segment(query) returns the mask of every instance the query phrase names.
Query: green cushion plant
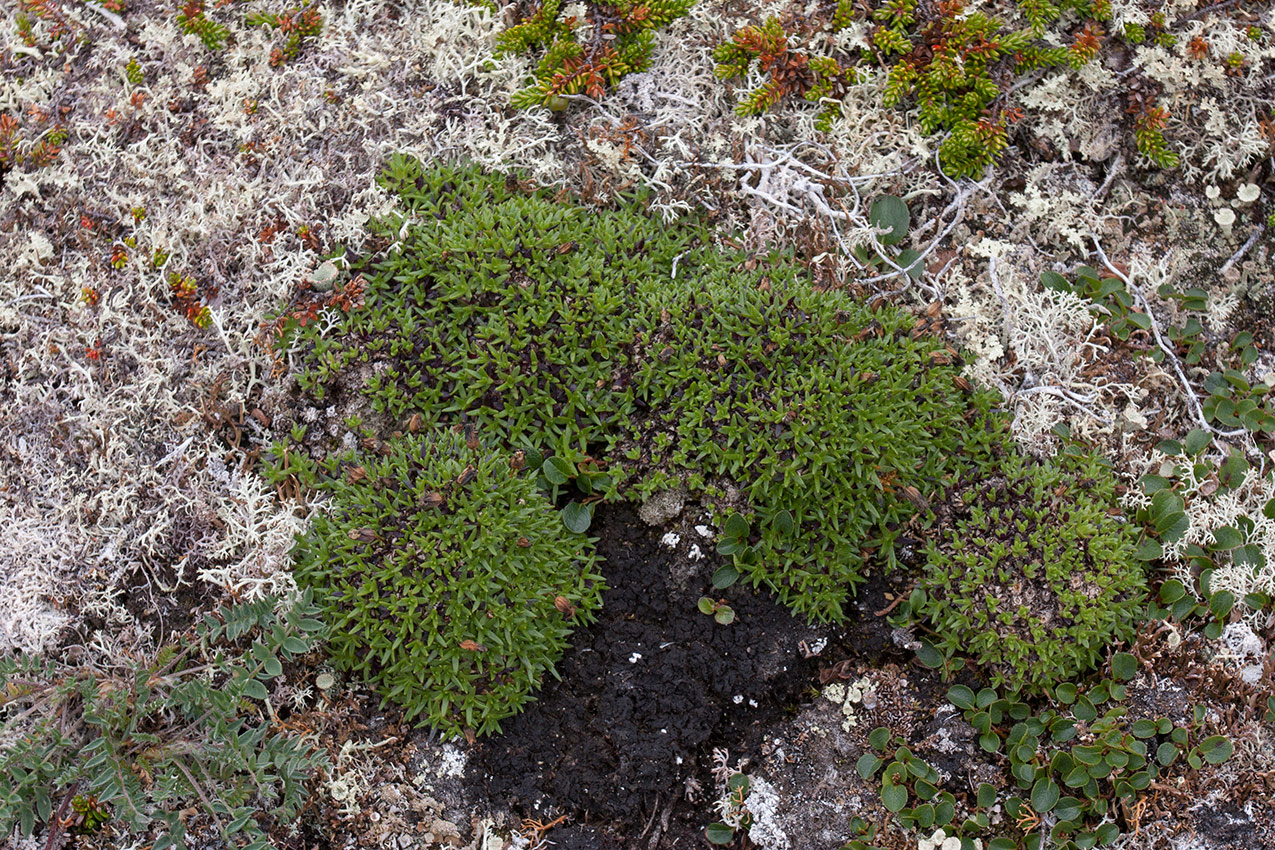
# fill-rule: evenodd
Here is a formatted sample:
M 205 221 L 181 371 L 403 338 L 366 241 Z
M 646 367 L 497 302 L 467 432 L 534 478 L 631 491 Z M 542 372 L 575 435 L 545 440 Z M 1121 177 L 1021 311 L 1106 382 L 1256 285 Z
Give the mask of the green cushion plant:
M 656 353 L 638 363 L 634 379 L 637 399 L 650 411 L 635 444 L 626 444 L 625 460 L 644 470 L 637 492 L 686 483 L 725 516 L 736 510 L 749 524 L 719 551 L 733 556 L 742 576 L 775 592 L 787 606 L 814 620 L 842 619 L 844 601 L 865 577 L 872 558 L 893 566 L 895 539 L 949 477 L 964 472 L 1004 439 L 985 394 L 965 392 L 953 366 L 939 365 L 935 358 L 946 359 L 933 336 L 913 334 L 914 317 L 898 309 L 871 310 L 842 292 L 816 291 L 803 281 L 794 263 L 771 267 L 766 288 L 716 255 L 697 257 L 695 281 L 658 292 L 645 316 L 669 316 L 644 330 Z
M 374 682 L 383 697 L 403 705 L 407 714 L 449 734 L 498 732 L 500 720 L 518 712 L 560 658 L 572 629 L 589 622 L 600 605 L 603 586 L 587 537 L 570 533 L 531 477 L 506 455 L 476 448 L 477 443 L 449 430 L 430 436 L 405 436 L 371 457 L 348 455 L 324 462 L 329 475 L 313 482 L 332 497 L 332 511 L 318 517 L 294 551 L 296 579 L 310 588 L 333 628 L 329 648 L 336 663 Z
M 715 247 L 707 224 L 692 216 L 668 225 L 648 213 L 641 197 L 622 198 L 612 209 L 593 210 L 521 188 L 515 178 L 395 156 L 381 184 L 400 195 L 405 211 L 373 225 L 383 253 L 354 267 L 367 277 L 366 307 L 338 318 L 335 331 L 320 335 L 317 322 L 284 335 L 310 365 L 301 384 L 321 398 L 338 372 L 361 360 L 374 366 L 363 388 L 374 408 L 399 423 L 418 413 L 427 424 L 455 424 L 463 415 L 509 447 L 579 463 L 583 454 L 607 469 L 616 488 L 607 495 L 642 497 L 661 489 L 684 486 L 712 508 L 721 527 L 733 513 L 740 517 L 723 552 L 736 557 L 738 574 L 777 593 L 786 604 L 811 619 L 835 620 L 874 556 L 891 566 L 894 541 L 948 479 L 971 468 L 1007 437 L 989 413 L 990 396 L 972 391 L 939 340 L 914 328 L 915 317 L 892 307 L 869 308 L 844 291 L 817 290 L 790 256 L 755 257 Z
M 996 686 L 1013 691 L 1036 692 L 1092 669 L 1109 643 L 1132 638 L 1143 607 L 1146 586 L 1141 562 L 1135 557 L 1135 531 L 1112 513 L 1116 506 L 1111 473 L 1090 456 L 1072 455 L 1061 466 L 1010 455 L 1003 458 L 996 473 L 955 491 L 951 515 L 941 535 L 929 544 L 924 574 L 909 609 L 927 618 L 937 635 L 935 646 L 943 655 L 963 654 L 982 665 Z

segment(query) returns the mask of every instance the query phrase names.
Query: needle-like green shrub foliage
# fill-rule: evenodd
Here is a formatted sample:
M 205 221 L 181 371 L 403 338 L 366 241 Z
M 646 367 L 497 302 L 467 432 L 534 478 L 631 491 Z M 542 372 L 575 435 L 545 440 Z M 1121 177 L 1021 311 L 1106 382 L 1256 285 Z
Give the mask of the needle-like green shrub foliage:
M 912 315 L 890 307 L 870 309 L 843 292 L 816 290 L 798 264 L 785 257 L 752 258 L 712 246 L 707 229 L 693 218 L 666 225 L 647 213 L 638 197 L 601 212 L 521 189 L 506 177 L 395 158 L 382 181 L 400 195 L 407 212 L 376 224 L 381 257 L 360 267 L 367 278 L 366 307 L 339 318 L 333 331 L 320 335 L 315 322 L 291 338 L 312 366 L 301 382 L 318 395 L 338 371 L 359 360 L 372 366 L 364 388 L 374 407 L 399 422 L 417 413 L 428 425 L 455 425 L 463 416 L 509 448 L 568 455 L 581 451 L 610 472 L 620 495 L 642 496 L 667 487 L 684 486 L 713 509 L 721 525 L 734 513 L 747 523 L 730 541 L 742 576 L 777 593 L 794 610 L 815 620 L 840 619 L 843 604 L 874 558 L 891 566 L 894 540 L 929 507 L 926 500 L 1006 437 L 989 413 L 990 401 L 963 382 L 940 342 L 917 329 Z
M 600 99 L 606 90 L 628 74 L 647 70 L 655 43 L 655 32 L 688 13 L 694 0 L 593 0 L 584 5 L 582 20 L 573 15 L 563 16 L 565 4 L 560 0 L 544 0 L 529 11 L 519 9 L 517 22 L 497 36 L 497 56 L 543 51 L 531 85 L 512 96 L 511 104 L 519 109 L 545 105 L 558 111 L 566 107 L 565 95 L 583 94 Z
M 375 683 L 382 696 L 403 706 L 407 714 L 449 734 L 498 732 L 500 720 L 518 712 L 561 656 L 571 630 L 590 621 L 600 605 L 603 586 L 587 537 L 568 532 L 552 505 L 508 455 L 477 448 L 450 430 L 429 437 L 408 437 L 388 445 L 380 456 L 336 458 L 325 463 L 331 476 L 317 484 L 331 495 L 332 511 L 317 518 L 294 552 L 296 580 L 310 587 L 333 628 L 330 651 L 339 665 Z
M 862 580 L 871 554 L 892 565 L 893 540 L 947 477 L 962 470 L 1004 436 L 987 415 L 989 398 L 963 391 L 933 337 L 913 334 L 914 317 L 899 310 L 871 310 L 842 293 L 812 290 L 796 263 L 778 263 L 769 270 L 765 287 L 722 254 L 706 251 L 694 256 L 692 280 L 654 293 L 643 336 L 651 342 L 634 378 L 638 399 L 650 413 L 624 458 L 646 472 L 638 491 L 682 483 L 716 503 L 724 515 L 736 506 L 751 521 L 750 550 L 737 560 L 744 576 L 773 590 L 789 608 L 814 619 L 839 619 L 849 591 Z
M 1116 507 L 1112 475 L 1092 458 L 1070 458 L 1066 469 L 1051 463 L 1040 464 L 1012 455 L 1004 458 L 995 474 L 956 491 L 950 520 L 940 538 L 928 546 L 928 562 L 920 585 L 925 599 L 912 610 L 928 618 L 937 635 L 936 648 L 968 656 L 984 667 L 997 687 L 1035 692 L 1092 669 L 1109 643 L 1132 638 L 1144 603 L 1145 581 L 1141 563 L 1135 556 L 1135 533 L 1110 511 Z
M 660 220 L 628 210 L 594 211 L 522 191 L 499 176 L 485 176 L 475 169 L 441 166 L 425 170 L 414 160 L 396 156 L 381 177 L 383 186 L 400 194 L 414 221 L 400 241 L 401 218 L 377 222 L 372 232 L 394 246 L 370 271 L 365 308 L 350 315 L 335 334 L 301 333 L 311 366 L 301 377 L 302 385 L 323 399 L 325 384 L 354 361 L 376 362 L 380 370 L 366 386 L 373 408 L 397 419 L 418 411 L 429 420 L 452 419 L 461 411 L 473 415 L 485 435 L 504 435 L 514 447 L 537 446 L 548 451 L 585 450 L 589 441 L 612 441 L 633 415 L 628 379 L 638 326 L 631 314 L 646 292 L 666 285 L 674 258 L 692 245 L 698 234 L 694 227 L 663 227 Z

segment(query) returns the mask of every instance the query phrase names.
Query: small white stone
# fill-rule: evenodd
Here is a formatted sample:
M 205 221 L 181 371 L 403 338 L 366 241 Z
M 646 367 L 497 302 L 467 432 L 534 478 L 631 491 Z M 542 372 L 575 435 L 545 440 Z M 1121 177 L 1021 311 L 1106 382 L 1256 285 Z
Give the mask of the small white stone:
M 732 698 L 733 703 L 737 705 L 742 704 L 744 700 L 744 698 L 742 694 L 736 695 Z
M 708 527 L 704 525 L 695 525 L 695 531 L 702 537 L 708 538 L 712 536 L 712 530 Z
M 643 657 L 640 653 L 634 652 L 629 657 L 629 663 L 633 664 L 636 663 Z

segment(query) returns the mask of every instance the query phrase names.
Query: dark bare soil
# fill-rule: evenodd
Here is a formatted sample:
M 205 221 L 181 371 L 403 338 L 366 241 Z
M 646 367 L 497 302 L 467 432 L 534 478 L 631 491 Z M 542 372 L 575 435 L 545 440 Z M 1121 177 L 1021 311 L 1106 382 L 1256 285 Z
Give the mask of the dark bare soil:
M 724 627 L 696 609 L 698 596 L 710 592 L 711 560 L 704 561 L 701 573 L 682 585 L 672 577 L 675 556 L 658 542 L 662 531 L 644 526 L 630 506 L 599 509 L 594 528 L 609 585 L 599 621 L 577 635 L 558 668 L 562 681 L 548 683 L 535 703 L 504 725 L 504 734 L 477 745 L 468 775 L 489 799 L 506 804 L 519 816 L 548 820 L 547 815 L 569 814 L 569 822 L 551 833 L 556 846 L 570 850 L 648 846 L 697 847 L 712 813 L 711 753 L 715 746 L 729 746 L 732 760 L 758 749 L 764 732 L 796 710 L 806 689 L 818 682 L 818 659 L 804 659 L 798 644 L 814 632 L 767 596 L 739 584 L 722 593 L 737 613 L 735 622 Z M 697 804 L 686 801 L 688 780 L 703 788 Z

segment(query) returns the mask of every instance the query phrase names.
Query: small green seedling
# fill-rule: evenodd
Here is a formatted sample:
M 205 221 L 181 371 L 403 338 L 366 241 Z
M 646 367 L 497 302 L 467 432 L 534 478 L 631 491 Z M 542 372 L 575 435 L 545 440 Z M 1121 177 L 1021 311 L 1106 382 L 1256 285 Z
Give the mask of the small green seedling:
M 704 596 L 698 600 L 697 607 L 701 613 L 712 616 L 716 622 L 722 625 L 729 625 L 735 620 L 735 612 L 724 599 L 717 600 Z

